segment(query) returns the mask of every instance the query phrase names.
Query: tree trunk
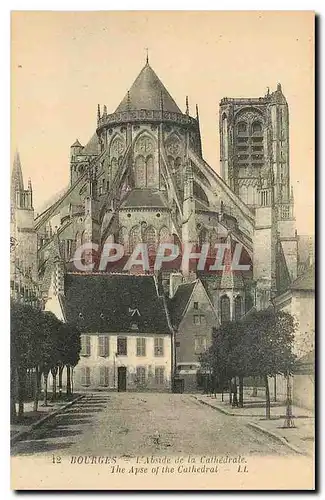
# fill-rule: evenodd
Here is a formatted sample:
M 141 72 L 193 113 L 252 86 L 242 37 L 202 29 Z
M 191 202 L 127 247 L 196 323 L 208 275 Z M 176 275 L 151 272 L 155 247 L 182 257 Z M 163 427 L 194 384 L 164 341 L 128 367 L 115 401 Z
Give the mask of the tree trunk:
M 22 416 L 23 418 L 24 410 L 25 388 L 26 382 L 26 369 L 22 367 L 18 367 L 17 376 L 18 374 L 18 418 L 19 420 Z
M 237 390 L 237 377 L 234 377 L 233 390 L 233 397 L 232 406 L 235 407 L 235 406 L 238 407 L 238 403 Z
M 47 406 L 48 404 L 48 380 L 49 370 L 46 368 L 43 373 L 44 377 L 44 406 Z
M 52 380 L 52 396 L 51 400 L 54 401 L 56 400 L 56 395 L 57 397 L 56 390 L 56 379 L 58 371 L 58 370 L 57 366 L 51 368 Z
M 74 388 L 74 367 L 71 367 L 71 393 L 73 396 Z
M 251 396 L 253 397 L 257 397 L 257 390 L 256 377 L 253 377 L 253 388 Z
M 10 394 L 10 413 L 11 423 L 15 422 L 17 418 L 16 405 L 16 378 L 17 374 L 16 369 L 11 362 L 11 367 L 10 372 L 11 378 L 10 383 L 11 381 Z
M 58 375 L 58 381 L 59 395 L 59 399 L 61 399 L 62 395 L 62 378 L 64 367 L 65 366 L 61 365 L 59 366 Z
M 36 412 L 38 411 L 38 407 L 40 391 L 40 386 L 41 372 L 38 366 L 36 366 L 35 371 L 35 382 L 34 401 L 34 405 L 33 409 L 35 413 Z
M 230 378 L 229 380 L 229 403 L 231 406 L 232 402 L 232 382 Z
M 66 365 L 66 378 L 67 382 L 66 387 L 66 393 L 67 397 L 70 397 L 72 393 L 71 390 L 71 369 L 70 365 Z
M 269 388 L 268 379 L 267 375 L 264 376 L 265 388 L 266 406 L 266 419 L 270 419 L 271 418 L 270 409 L 270 395 Z
M 243 378 L 241 375 L 239 378 L 239 407 L 243 408 L 244 404 L 243 392 L 244 384 Z

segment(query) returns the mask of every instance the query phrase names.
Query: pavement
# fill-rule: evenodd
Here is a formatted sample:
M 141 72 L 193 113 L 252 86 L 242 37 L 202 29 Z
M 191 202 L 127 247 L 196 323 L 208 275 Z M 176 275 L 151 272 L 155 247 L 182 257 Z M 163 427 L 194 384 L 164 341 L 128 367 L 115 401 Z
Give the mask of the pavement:
M 248 393 L 244 393 L 244 408 L 231 407 L 228 401 L 228 394 L 224 394 L 224 402 L 220 393 L 215 396 L 198 394 L 192 395 L 194 399 L 202 404 L 210 407 L 231 418 L 242 418 L 243 422 L 249 427 L 268 436 L 272 439 L 282 443 L 294 452 L 298 454 L 314 456 L 314 415 L 312 411 L 292 405 L 292 409 L 294 428 L 283 428 L 286 412 L 286 405 L 282 402 L 271 402 L 271 420 L 265 420 L 265 402 L 262 398 L 252 397 Z
M 247 426 L 244 417 L 228 416 L 202 403 L 189 394 L 153 393 L 103 393 L 87 393 L 83 398 L 68 408 L 59 410 L 57 414 L 36 428 L 12 445 L 12 456 L 32 455 L 36 457 L 52 454 L 63 455 L 105 455 L 125 457 L 156 455 L 211 455 L 215 454 L 269 456 L 287 456 L 295 453 L 283 443 L 272 439 L 267 435 Z
M 34 412 L 34 402 L 24 402 L 24 414 L 21 420 L 16 423 L 10 425 L 10 439 L 12 444 L 26 434 L 30 433 L 34 429 L 50 418 L 54 417 L 59 412 L 69 407 L 84 396 L 78 394 L 73 396 L 72 400 L 62 400 L 50 403 L 45 406 L 40 402 L 38 407 L 38 411 Z M 18 415 L 18 403 L 15 407 Z

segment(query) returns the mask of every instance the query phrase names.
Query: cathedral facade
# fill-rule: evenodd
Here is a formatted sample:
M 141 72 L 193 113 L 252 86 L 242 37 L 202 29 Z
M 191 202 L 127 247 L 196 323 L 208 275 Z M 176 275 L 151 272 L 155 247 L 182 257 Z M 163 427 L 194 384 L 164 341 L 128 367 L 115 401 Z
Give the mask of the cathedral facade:
M 209 242 L 209 257 L 212 262 L 216 258 L 215 244 L 228 243 L 230 257 L 236 245 L 240 243 L 242 250 L 239 262 L 249 264 L 249 271 L 235 271 L 228 267 L 219 273 L 190 269 L 186 272 L 171 266 L 156 276 L 159 294 L 166 297 L 166 312 L 170 317 L 171 333 L 174 323 L 169 304 L 176 292 L 175 286 L 200 280 L 208 294 L 206 299 L 214 309 L 216 323 L 242 317 L 250 308 L 267 308 L 276 295 L 286 290 L 298 275 L 298 240 L 293 213 L 293 196 L 290 184 L 289 151 L 289 111 L 280 83 L 275 91 L 258 98 L 223 98 L 220 103 L 220 176 L 211 168 L 203 157 L 198 106 L 194 117 L 190 115 L 187 97 L 183 113 L 147 61 L 115 112 L 109 112 L 106 106 L 98 106 L 96 130 L 87 144 L 83 145 L 77 139 L 70 148 L 70 183 L 62 195 L 32 221 L 26 222 L 26 227 L 30 225 L 34 239 L 29 253 L 34 262 L 33 272 L 44 304 L 64 319 L 59 297 L 65 295 L 65 280 L 76 272 L 74 257 L 77 249 L 84 243 L 96 243 L 100 249 L 109 241 L 123 245 L 126 256 L 131 255 L 138 243 L 146 243 L 153 256 L 161 242 L 174 243 L 181 247 L 186 243 L 200 246 Z M 25 192 L 17 165 L 11 181 L 15 212 L 32 210 L 31 186 Z M 174 345 L 175 354 L 171 355 L 171 363 L 177 363 L 177 350 Z M 117 266 L 113 275 L 126 272 Z M 185 333 L 179 342 L 186 342 Z M 26 206 L 21 206 L 22 198 Z

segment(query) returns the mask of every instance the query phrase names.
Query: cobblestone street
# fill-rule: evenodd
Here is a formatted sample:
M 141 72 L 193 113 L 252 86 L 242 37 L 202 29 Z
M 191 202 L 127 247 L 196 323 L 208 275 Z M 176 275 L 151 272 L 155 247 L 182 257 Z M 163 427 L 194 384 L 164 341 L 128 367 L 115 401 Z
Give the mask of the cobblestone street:
M 207 406 L 201 404 L 190 395 L 184 394 L 134 393 L 96 393 L 89 394 L 70 408 L 57 415 L 32 432 L 29 436 L 12 446 L 12 456 L 33 454 L 46 455 L 100 455 L 121 456 L 179 454 L 212 455 L 216 454 L 243 455 L 285 455 L 291 452 L 284 446 L 279 444 L 247 427 L 244 418 L 226 416 Z

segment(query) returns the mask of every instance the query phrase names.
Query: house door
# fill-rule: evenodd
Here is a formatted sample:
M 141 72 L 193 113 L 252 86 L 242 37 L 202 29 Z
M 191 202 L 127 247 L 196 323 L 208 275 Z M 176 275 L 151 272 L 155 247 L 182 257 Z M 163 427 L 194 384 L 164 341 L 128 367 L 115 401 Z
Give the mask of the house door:
M 125 392 L 126 390 L 126 367 L 118 367 L 118 392 Z

